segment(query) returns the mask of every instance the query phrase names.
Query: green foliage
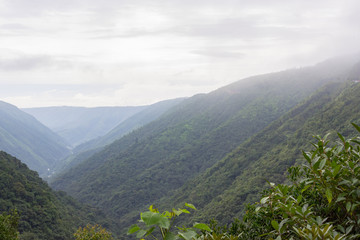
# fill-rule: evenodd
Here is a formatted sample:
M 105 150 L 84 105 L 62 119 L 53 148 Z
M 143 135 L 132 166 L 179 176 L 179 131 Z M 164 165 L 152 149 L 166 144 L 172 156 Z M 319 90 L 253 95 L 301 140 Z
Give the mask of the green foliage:
M 18 226 L 19 220 L 19 216 L 17 211 L 16 210 L 12 210 L 9 214 L 5 213 L 0 214 L 0 239 L 7 240 L 18 240 L 19 238 Z
M 307 239 L 311 240 L 324 239 L 334 240 L 347 239 L 360 239 L 360 137 L 346 140 L 342 135 L 338 134 L 339 142 L 333 143 L 327 139 L 328 135 L 323 138 L 316 136 L 317 142 L 313 144 L 314 150 L 302 153 L 307 163 L 301 166 L 293 166 L 289 170 L 290 185 L 282 184 L 276 185 L 270 182 L 270 188 L 256 206 L 249 206 L 242 223 L 237 231 L 239 239 Z M 356 129 L 360 132 L 360 128 L 353 124 Z
M 79 227 L 79 228 L 74 234 L 76 240 L 113 240 L 112 234 L 106 230 L 106 229 L 99 225 L 93 225 L 89 224 L 85 227 Z
M 206 224 L 200 223 L 195 223 L 192 228 L 186 227 L 177 227 L 178 230 L 176 234 L 171 230 L 174 226 L 175 221 L 182 213 L 188 214 L 190 213 L 188 209 L 185 208 L 181 209 L 172 209 L 172 211 L 166 211 L 162 213 L 158 212 L 160 211 L 152 205 L 149 207 L 149 211 L 141 213 L 139 222 L 145 226 L 141 227 L 137 224 L 132 225 L 128 230 L 128 234 L 136 233 L 136 237 L 143 239 L 146 237 L 151 237 L 158 240 L 158 234 L 164 240 L 172 240 L 181 239 L 190 240 L 194 239 L 198 236 L 197 229 L 205 232 L 211 232 L 211 229 Z M 186 203 L 185 206 L 191 209 L 196 210 L 195 206 L 191 204 Z M 158 227 L 159 233 L 154 232 Z

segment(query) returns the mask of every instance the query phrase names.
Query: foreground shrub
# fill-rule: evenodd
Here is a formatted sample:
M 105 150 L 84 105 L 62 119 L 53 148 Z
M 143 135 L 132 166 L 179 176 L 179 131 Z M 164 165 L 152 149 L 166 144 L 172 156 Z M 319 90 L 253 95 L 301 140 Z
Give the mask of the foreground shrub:
M 360 239 L 360 137 L 346 140 L 342 135 L 338 134 L 339 139 L 335 144 L 327 140 L 328 135 L 323 138 L 316 136 L 317 142 L 313 144 L 314 149 L 309 152 L 302 152 L 307 164 L 289 168 L 289 175 L 290 185 L 282 184 L 276 185 L 270 182 L 270 188 L 257 205 L 250 205 L 238 229 L 238 239 L 338 239 Z M 360 132 L 360 127 L 353 124 L 356 129 Z
M 83 228 L 79 227 L 79 228 L 74 235 L 76 239 L 77 240 L 113 240 L 112 234 L 110 233 L 104 228 L 99 225 L 94 225 L 88 224 L 87 226 Z
M 172 211 L 165 211 L 161 214 L 157 209 L 150 205 L 149 211 L 141 213 L 139 222 L 143 224 L 141 225 L 135 224 L 130 227 L 128 231 L 128 234 L 136 233 L 137 238 L 145 239 L 147 237 L 155 239 L 171 240 L 182 239 L 189 240 L 196 239 L 198 235 L 197 231 L 201 230 L 204 231 L 211 231 L 209 227 L 205 224 L 201 223 L 196 223 L 191 227 L 175 227 L 174 223 L 177 217 L 184 213 L 189 214 L 190 212 L 187 208 L 179 209 L 172 209 Z M 196 210 L 195 205 L 185 203 L 185 207 L 191 209 Z M 173 230 L 174 227 L 178 230 Z

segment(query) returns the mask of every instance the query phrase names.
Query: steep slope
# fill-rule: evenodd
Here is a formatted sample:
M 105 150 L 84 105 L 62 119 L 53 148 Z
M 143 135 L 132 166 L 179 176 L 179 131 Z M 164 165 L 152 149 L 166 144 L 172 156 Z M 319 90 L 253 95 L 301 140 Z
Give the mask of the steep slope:
M 292 70 L 249 78 L 235 83 L 208 94 L 198 95 L 184 101 L 159 119 L 126 136 L 110 145 L 104 150 L 94 155 L 84 162 L 56 179 L 52 184 L 55 188 L 64 190 L 80 200 L 102 208 L 114 215 L 120 217 L 121 227 L 128 226 L 140 208 L 157 201 L 162 197 L 167 197 L 172 191 L 182 187 L 184 183 L 202 173 L 215 164 L 244 141 L 280 117 L 314 91 L 328 82 L 344 80 L 344 75 L 353 66 L 354 62 L 348 62 L 332 60 L 312 67 Z
M 88 223 L 97 222 L 111 228 L 111 223 L 105 219 L 104 214 L 94 209 L 83 205 L 77 202 L 62 192 L 53 192 L 44 181 L 40 179 L 37 173 L 28 169 L 26 165 L 19 160 L 4 152 L 0 151 L 0 212 L 6 212 L 12 209 L 17 209 L 20 215 L 19 230 L 21 239 L 27 240 L 28 239 L 51 240 L 55 239 L 60 240 L 64 240 L 73 239 L 72 235 L 79 226 L 83 226 Z
M 169 206 L 186 201 L 196 203 L 201 210 L 195 215 L 196 219 L 208 220 L 214 218 L 224 224 L 228 223 L 235 217 L 240 217 L 246 204 L 255 202 L 258 198 L 259 194 L 267 185 L 267 181 L 278 183 L 284 182 L 286 169 L 293 164 L 303 162 L 302 150 L 309 149 L 313 134 L 323 136 L 330 131 L 333 138 L 337 138 L 336 131 L 348 137 L 355 135 L 355 131 L 350 123 L 360 124 L 360 84 L 349 81 L 345 83 L 337 83 L 329 84 L 304 102 L 251 138 L 227 156 L 201 175 L 191 180 L 173 194 L 162 200 L 160 205 Z
M 92 108 L 78 107 L 67 107 L 53 107 L 31 108 L 24 108 L 22 110 L 32 115 L 45 125 L 65 139 L 73 146 L 76 146 L 90 140 L 104 135 L 120 123 L 131 116 L 145 109 L 148 106 L 130 107 L 96 107 Z
M 165 112 L 179 103 L 185 99 L 181 98 L 175 99 L 162 101 L 148 106 L 137 113 L 128 118 L 119 124 L 115 127 L 109 132 L 102 137 L 93 140 L 80 145 L 73 150 L 75 152 L 82 152 L 82 151 L 96 148 L 100 148 L 109 144 L 120 138 L 126 134 L 160 117 Z
M 70 153 L 64 140 L 59 136 L 43 125 L 30 115 L 20 110 L 16 107 L 7 103 L 0 101 L 0 149 L 20 158 L 32 169 L 37 171 L 42 175 L 48 173 L 48 168 L 52 168 L 55 163 Z
M 108 133 L 103 136 L 84 143 L 78 146 L 72 150 L 73 153 L 68 157 L 59 163 L 55 168 L 55 172 L 60 172 L 77 165 L 95 153 L 100 151 L 107 145 L 122 137 L 126 134 L 158 118 L 168 110 L 181 102 L 185 98 L 179 98 L 177 99 L 167 100 L 156 103 L 149 106 L 125 120 L 118 125 Z

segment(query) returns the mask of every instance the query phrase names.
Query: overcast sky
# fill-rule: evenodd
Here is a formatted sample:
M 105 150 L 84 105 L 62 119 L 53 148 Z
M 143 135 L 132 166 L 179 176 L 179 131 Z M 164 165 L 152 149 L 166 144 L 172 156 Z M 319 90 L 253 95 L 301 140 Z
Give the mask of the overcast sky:
M 0 0 L 0 99 L 20 107 L 56 106 L 61 105 L 84 106 L 144 105 L 171 98 L 189 96 L 210 91 L 248 76 L 309 65 L 333 56 L 341 54 L 356 53 L 360 51 L 360 1 L 356 0 L 218 0 L 34 0 Z

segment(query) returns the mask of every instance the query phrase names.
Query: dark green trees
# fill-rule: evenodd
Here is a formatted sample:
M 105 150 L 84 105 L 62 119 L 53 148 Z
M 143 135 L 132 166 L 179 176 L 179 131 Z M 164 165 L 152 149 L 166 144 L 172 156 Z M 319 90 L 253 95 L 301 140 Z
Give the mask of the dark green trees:
M 10 214 L 5 213 L 0 214 L 0 239 L 9 240 L 15 240 L 19 239 L 19 233 L 17 229 L 18 227 L 19 218 L 18 214 L 16 210 L 14 210 L 10 212 Z
M 75 230 L 80 226 L 84 226 L 88 223 L 96 222 L 110 229 L 111 222 L 99 211 L 79 203 L 62 192 L 53 192 L 46 183 L 40 178 L 36 172 L 32 171 L 24 164 L 19 160 L 4 152 L 0 151 L 0 213 L 4 212 L 8 212 L 12 209 L 17 209 L 19 216 L 19 224 L 17 229 L 20 233 L 20 238 L 23 240 L 37 239 L 38 240 L 66 240 L 71 239 Z M 9 217 L 3 216 L 2 219 L 6 219 L 7 224 L 5 229 L 12 229 L 8 226 L 15 226 Z M 9 239 L 0 237 L 0 240 Z

